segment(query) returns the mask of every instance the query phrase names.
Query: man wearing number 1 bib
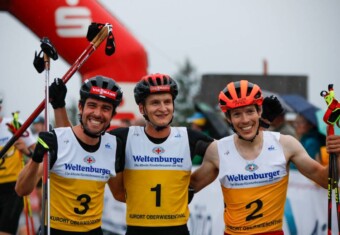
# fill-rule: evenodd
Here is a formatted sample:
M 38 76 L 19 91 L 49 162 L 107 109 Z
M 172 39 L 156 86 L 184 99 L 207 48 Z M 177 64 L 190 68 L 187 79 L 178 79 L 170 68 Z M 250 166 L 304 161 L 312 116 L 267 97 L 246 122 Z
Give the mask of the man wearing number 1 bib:
M 171 127 L 170 124 L 173 118 L 174 108 L 174 101 L 178 93 L 177 83 L 170 76 L 163 74 L 151 74 L 143 77 L 136 85 L 134 91 L 135 100 L 139 107 L 140 112 L 146 120 L 146 126 L 132 126 L 128 128 L 119 128 L 109 132 L 122 140 L 125 145 L 125 160 L 124 173 L 117 174 L 125 184 L 121 192 L 121 201 L 126 201 L 127 211 L 126 215 L 127 229 L 126 235 L 189 235 L 187 224 L 189 216 L 188 204 L 189 200 L 189 186 L 192 164 L 192 158 L 197 154 L 204 155 L 206 149 L 213 139 L 200 132 L 184 127 Z
M 210 145 L 202 164 L 193 174 L 191 178 L 191 186 L 197 192 L 217 178 L 215 172 L 219 170 L 218 178 L 221 185 L 225 206 L 224 218 L 225 224 L 225 235 L 234 234 L 253 234 L 282 235 L 283 216 L 286 197 L 290 161 L 294 162 L 300 172 L 323 187 L 327 188 L 328 167 L 324 167 L 310 157 L 298 140 L 289 135 L 284 135 L 277 132 L 264 131 L 260 127 L 260 119 L 262 112 L 263 97 L 260 86 L 244 80 L 229 83 L 219 94 L 219 106 L 236 134 L 225 137 Z M 273 119 L 269 111 L 263 118 L 272 121 Z

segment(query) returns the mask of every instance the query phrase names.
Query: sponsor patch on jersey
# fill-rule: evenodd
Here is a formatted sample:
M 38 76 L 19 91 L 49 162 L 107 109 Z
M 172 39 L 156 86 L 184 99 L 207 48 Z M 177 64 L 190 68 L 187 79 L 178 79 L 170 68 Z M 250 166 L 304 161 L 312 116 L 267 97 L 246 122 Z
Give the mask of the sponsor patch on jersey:
M 259 167 L 254 163 L 248 163 L 245 168 L 245 170 L 250 171 L 248 172 L 252 172 L 258 169 Z
M 152 149 L 152 152 L 158 155 L 164 153 L 165 151 L 165 149 L 159 146 L 155 147 Z
M 106 143 L 105 146 L 106 149 L 112 149 L 112 148 L 110 144 L 111 143 Z
M 275 150 L 275 148 L 272 144 L 269 148 L 268 146 L 268 150 L 271 151 Z
M 96 162 L 95 158 L 92 156 L 86 156 L 83 160 L 84 162 L 90 165 Z

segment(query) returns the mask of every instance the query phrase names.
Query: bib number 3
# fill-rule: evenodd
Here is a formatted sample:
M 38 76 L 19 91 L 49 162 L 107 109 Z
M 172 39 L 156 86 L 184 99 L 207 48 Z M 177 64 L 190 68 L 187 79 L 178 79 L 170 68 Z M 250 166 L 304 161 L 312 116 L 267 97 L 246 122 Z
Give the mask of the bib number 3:
M 74 212 L 77 214 L 81 214 L 82 215 L 84 214 L 88 211 L 89 207 L 88 203 L 89 204 L 90 203 L 91 199 L 92 198 L 88 195 L 86 194 L 82 194 L 77 197 L 77 201 L 80 201 L 81 208 L 74 208 Z

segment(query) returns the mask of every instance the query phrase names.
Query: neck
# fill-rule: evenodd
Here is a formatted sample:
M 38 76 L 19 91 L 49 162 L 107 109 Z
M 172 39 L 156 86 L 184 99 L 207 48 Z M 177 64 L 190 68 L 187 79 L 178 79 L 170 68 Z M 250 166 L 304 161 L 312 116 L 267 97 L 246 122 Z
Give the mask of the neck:
M 98 143 L 99 141 L 99 137 L 93 138 L 85 134 L 81 126 L 82 125 L 77 125 L 73 127 L 72 128 L 74 133 L 77 137 L 78 138 L 83 142 L 88 145 L 94 145 Z
M 150 136 L 154 138 L 165 138 L 169 136 L 170 134 L 171 129 L 170 126 L 168 126 L 165 128 L 159 131 L 157 131 L 153 125 L 151 123 L 147 122 L 145 129 L 145 132 Z
M 260 129 L 258 133 L 252 142 L 247 140 L 245 140 L 241 138 L 239 138 L 237 134 L 233 136 L 235 137 L 234 138 L 235 142 L 236 142 L 242 145 L 247 146 L 254 146 L 259 144 L 262 143 L 263 133 L 262 129 L 261 131 Z
M 258 135 L 256 137 L 253 142 L 248 141 L 241 139 L 236 135 L 234 135 L 234 142 L 237 150 L 242 157 L 247 160 L 255 160 L 262 150 L 263 140 L 263 133 L 261 130 Z

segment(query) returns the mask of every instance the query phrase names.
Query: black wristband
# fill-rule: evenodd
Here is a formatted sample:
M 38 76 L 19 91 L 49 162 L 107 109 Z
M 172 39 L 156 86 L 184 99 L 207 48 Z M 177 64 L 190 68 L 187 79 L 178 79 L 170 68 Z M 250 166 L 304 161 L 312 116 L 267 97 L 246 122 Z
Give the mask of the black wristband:
M 50 102 L 54 110 L 55 109 L 60 108 L 64 108 L 66 104 L 67 103 L 63 100 L 64 101 L 52 101 Z

